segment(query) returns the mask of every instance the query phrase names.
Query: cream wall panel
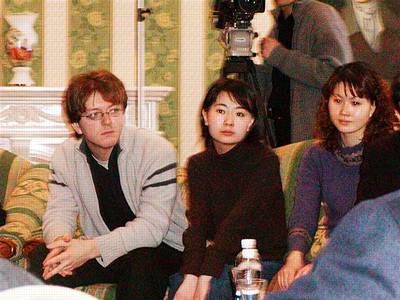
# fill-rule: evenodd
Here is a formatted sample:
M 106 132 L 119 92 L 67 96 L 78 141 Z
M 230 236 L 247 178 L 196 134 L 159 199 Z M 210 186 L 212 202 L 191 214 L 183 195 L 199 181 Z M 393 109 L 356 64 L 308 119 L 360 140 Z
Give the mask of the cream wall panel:
M 182 0 L 181 5 L 181 32 L 180 91 L 180 137 L 179 135 L 180 147 L 179 160 L 181 165 L 185 164 L 188 157 L 201 150 L 200 135 L 200 129 L 198 125 L 200 107 L 205 91 L 205 56 L 206 28 L 207 0 Z
M 128 89 L 136 87 L 136 39 L 136 32 L 137 28 L 136 21 L 136 11 L 137 1 L 133 0 L 113 0 L 113 4 L 112 8 L 113 12 L 112 21 L 113 24 L 112 29 L 112 59 L 111 63 L 112 71 L 116 76 L 120 78 Z
M 3 69 L 4 68 L 0 67 L 0 83 L 4 82 L 3 81 Z M 4 42 L 3 35 L 0 35 L 0 45 L 4 45 Z M 3 1 L 0 1 L 0 12 L 3 12 Z M 2 23 L 4 22 L 0 22 L 0 32 L 3 32 Z M 1 54 L 1 50 L 0 52 Z
M 68 80 L 68 0 L 45 0 L 43 5 L 44 9 L 43 24 L 43 48 L 44 80 L 43 85 L 49 87 L 64 87 Z

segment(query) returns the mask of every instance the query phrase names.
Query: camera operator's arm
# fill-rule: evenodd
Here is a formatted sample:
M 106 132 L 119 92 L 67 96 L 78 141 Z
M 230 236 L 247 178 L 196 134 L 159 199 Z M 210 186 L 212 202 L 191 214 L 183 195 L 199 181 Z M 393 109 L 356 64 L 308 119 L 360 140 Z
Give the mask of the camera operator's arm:
M 336 67 L 352 60 L 352 53 L 345 26 L 337 12 L 332 7 L 326 8 L 317 12 L 313 9 L 309 11 L 306 20 L 301 22 L 299 26 L 304 26 L 310 29 L 301 37 L 297 37 L 294 31 L 293 43 L 298 45 L 294 47 L 301 50 L 291 50 L 286 48 L 273 38 L 267 37 L 262 40 L 261 47 L 261 53 L 264 59 L 264 63 L 279 69 L 283 73 L 290 77 L 292 80 L 296 80 L 313 87 L 320 88 L 328 78 Z M 300 43 L 299 39 L 303 40 Z

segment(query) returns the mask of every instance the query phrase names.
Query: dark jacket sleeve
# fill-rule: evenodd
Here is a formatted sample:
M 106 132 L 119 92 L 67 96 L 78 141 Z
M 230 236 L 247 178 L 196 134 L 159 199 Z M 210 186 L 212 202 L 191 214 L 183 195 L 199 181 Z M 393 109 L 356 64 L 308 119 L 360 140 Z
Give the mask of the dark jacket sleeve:
M 400 132 L 396 132 L 390 136 L 386 136 L 370 144 L 365 146 L 363 153 L 363 161 L 360 167 L 360 179 L 357 192 L 357 199 L 356 204 L 362 201 L 375 198 L 394 191 L 400 188 Z
M 206 176 L 203 174 L 204 170 L 199 165 L 193 157 L 189 160 L 187 169 L 188 173 L 189 203 L 190 204 L 186 213 L 189 225 L 183 235 L 184 252 L 183 255 L 183 265 L 181 269 L 183 274 L 192 274 L 198 276 L 200 275 L 200 270 L 204 257 L 206 249 L 206 236 L 209 213 L 209 209 L 207 203 L 207 197 Z
M 275 154 L 271 152 L 266 154 L 266 157 L 247 174 L 243 174 L 246 178 L 246 184 L 243 188 L 240 198 L 232 210 L 219 227 L 214 239 L 214 243 L 208 246 L 205 255 L 201 269 L 201 273 L 215 277 L 219 277 L 223 269 L 226 256 L 234 251 L 237 253 L 240 249 L 232 249 L 234 245 L 239 245 L 242 238 L 249 234 L 249 227 L 258 228 L 254 231 L 258 231 L 267 238 L 270 249 L 279 251 L 282 245 L 286 245 L 287 232 L 285 218 L 285 213 L 284 200 L 279 170 L 279 161 Z
M 363 151 L 363 161 L 360 167 L 360 178 L 357 191 L 357 199 L 355 205 L 362 201 L 373 197 L 374 193 L 374 189 L 376 189 L 377 185 L 376 178 L 378 169 L 374 165 L 376 158 L 377 160 L 376 154 L 374 149 L 372 148 L 365 147 Z

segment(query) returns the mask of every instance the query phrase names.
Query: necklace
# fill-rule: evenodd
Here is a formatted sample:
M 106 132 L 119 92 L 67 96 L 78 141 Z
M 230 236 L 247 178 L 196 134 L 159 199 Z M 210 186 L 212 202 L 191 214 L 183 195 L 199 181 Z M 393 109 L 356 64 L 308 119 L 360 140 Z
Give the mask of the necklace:
M 361 143 L 353 147 L 341 147 L 335 150 L 334 153 L 338 159 L 340 161 L 347 166 L 353 166 L 360 165 L 362 161 L 363 148 L 363 144 Z

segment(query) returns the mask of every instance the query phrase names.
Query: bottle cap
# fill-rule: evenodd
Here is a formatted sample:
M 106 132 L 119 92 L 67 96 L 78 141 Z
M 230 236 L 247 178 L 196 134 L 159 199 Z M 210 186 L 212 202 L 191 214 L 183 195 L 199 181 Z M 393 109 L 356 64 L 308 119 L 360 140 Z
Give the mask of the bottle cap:
M 256 247 L 256 239 L 242 239 L 241 242 L 242 249 L 255 249 Z

